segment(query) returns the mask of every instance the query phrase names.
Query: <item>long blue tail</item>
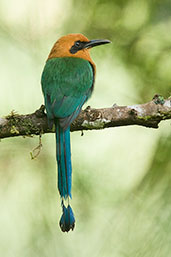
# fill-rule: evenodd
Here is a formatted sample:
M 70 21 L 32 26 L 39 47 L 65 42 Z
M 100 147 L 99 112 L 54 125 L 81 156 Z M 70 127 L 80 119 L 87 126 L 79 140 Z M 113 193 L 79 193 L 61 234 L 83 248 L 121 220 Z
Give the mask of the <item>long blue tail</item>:
M 75 224 L 75 220 L 73 212 L 71 207 L 69 204 L 69 197 L 72 198 L 71 194 L 72 174 L 71 155 L 70 138 L 70 127 L 69 127 L 65 130 L 62 129 L 57 121 L 55 121 L 56 133 L 56 154 L 58 169 L 58 188 L 61 198 L 61 202 L 63 214 L 62 215 L 59 223 L 62 231 L 67 233 L 71 228 L 73 231 Z M 68 200 L 68 204 L 67 209 L 64 204 L 64 200 Z

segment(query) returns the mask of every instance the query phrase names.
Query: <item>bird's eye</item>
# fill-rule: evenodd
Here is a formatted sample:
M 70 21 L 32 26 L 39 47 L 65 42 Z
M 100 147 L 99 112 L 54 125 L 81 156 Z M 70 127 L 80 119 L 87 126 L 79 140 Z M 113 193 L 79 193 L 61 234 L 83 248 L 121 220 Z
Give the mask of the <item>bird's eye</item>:
M 79 39 L 78 41 L 75 41 L 74 44 L 69 51 L 71 52 L 69 53 L 75 54 L 76 53 L 83 48 L 83 41 L 82 43 Z
M 76 47 L 80 47 L 81 43 L 80 41 L 76 41 L 75 44 Z

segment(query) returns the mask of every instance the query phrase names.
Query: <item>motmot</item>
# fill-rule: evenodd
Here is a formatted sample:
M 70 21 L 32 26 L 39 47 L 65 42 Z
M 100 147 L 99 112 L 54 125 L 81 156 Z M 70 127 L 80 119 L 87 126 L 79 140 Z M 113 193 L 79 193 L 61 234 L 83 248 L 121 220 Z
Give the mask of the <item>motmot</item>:
M 93 91 L 95 81 L 96 69 L 95 63 L 93 61 L 90 56 L 90 49 L 97 46 L 109 43 L 111 42 L 109 40 L 103 39 L 90 40 L 82 34 L 69 34 L 58 39 L 51 50 L 47 60 L 42 74 L 41 81 L 42 88 L 49 127 L 52 128 L 53 124 L 55 125 L 56 141 L 56 157 L 58 169 L 58 189 L 61 197 L 62 215 L 59 224 L 62 231 L 67 233 L 71 228 L 73 231 L 75 224 L 75 219 L 73 211 L 70 205 L 72 178 L 71 152 L 70 137 L 70 125 L 76 118 L 80 112 L 84 103 L 89 99 Z

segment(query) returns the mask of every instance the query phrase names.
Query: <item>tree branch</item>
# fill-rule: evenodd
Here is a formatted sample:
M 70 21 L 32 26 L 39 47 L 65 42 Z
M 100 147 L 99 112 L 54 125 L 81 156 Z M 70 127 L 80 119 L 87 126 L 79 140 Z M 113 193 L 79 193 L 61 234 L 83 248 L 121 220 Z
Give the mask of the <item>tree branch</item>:
M 93 109 L 89 106 L 84 110 L 80 113 L 76 120 L 72 123 L 71 127 L 71 131 L 101 129 L 112 127 L 120 126 L 135 125 L 139 125 L 151 128 L 158 128 L 158 125 L 162 120 L 171 119 L 171 98 L 165 99 L 157 94 L 153 99 L 153 100 L 147 103 L 143 104 L 127 106 L 119 106 L 115 105 L 111 108 Z M 31 114 L 24 115 L 20 115 L 13 112 L 9 115 L 3 118 L 0 118 L 0 139 L 4 138 L 18 136 L 28 136 L 54 132 L 54 129 L 50 130 L 48 127 L 46 114 L 44 112 L 45 109 L 43 105 L 38 110 Z

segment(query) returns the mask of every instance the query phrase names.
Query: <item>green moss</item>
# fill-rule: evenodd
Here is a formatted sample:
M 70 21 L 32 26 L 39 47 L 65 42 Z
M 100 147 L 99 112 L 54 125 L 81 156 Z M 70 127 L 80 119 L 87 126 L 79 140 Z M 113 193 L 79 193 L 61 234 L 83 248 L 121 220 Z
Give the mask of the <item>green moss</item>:
M 163 105 L 165 102 L 165 101 L 164 97 L 160 95 L 156 95 L 154 98 L 154 102 L 155 104 L 159 104 Z
M 138 119 L 141 120 L 148 121 L 156 119 L 154 118 L 159 118 L 161 120 L 169 119 L 171 116 L 171 112 L 167 113 L 169 112 L 160 112 L 155 115 L 151 116 L 138 116 Z
M 22 119 L 24 120 L 20 120 L 20 125 L 22 128 L 22 130 L 24 130 L 26 135 L 31 135 L 33 132 L 37 134 L 41 134 L 40 133 L 39 127 L 38 129 L 35 125 L 34 126 L 31 120 L 29 119 Z
M 138 116 L 138 119 L 142 120 L 147 121 L 152 119 L 152 116 Z
M 12 133 L 10 134 L 19 134 L 19 132 L 15 126 L 13 125 L 11 128 L 10 132 Z
M 6 118 L 8 121 L 9 126 L 11 127 L 10 132 L 13 134 L 20 134 L 22 131 L 22 134 L 28 135 L 35 134 L 40 134 L 40 129 L 32 123 L 31 119 L 27 118 L 23 116 L 23 117 L 19 115 L 14 113 L 15 112 L 11 112 L 11 114 L 7 116 L 6 117 Z

